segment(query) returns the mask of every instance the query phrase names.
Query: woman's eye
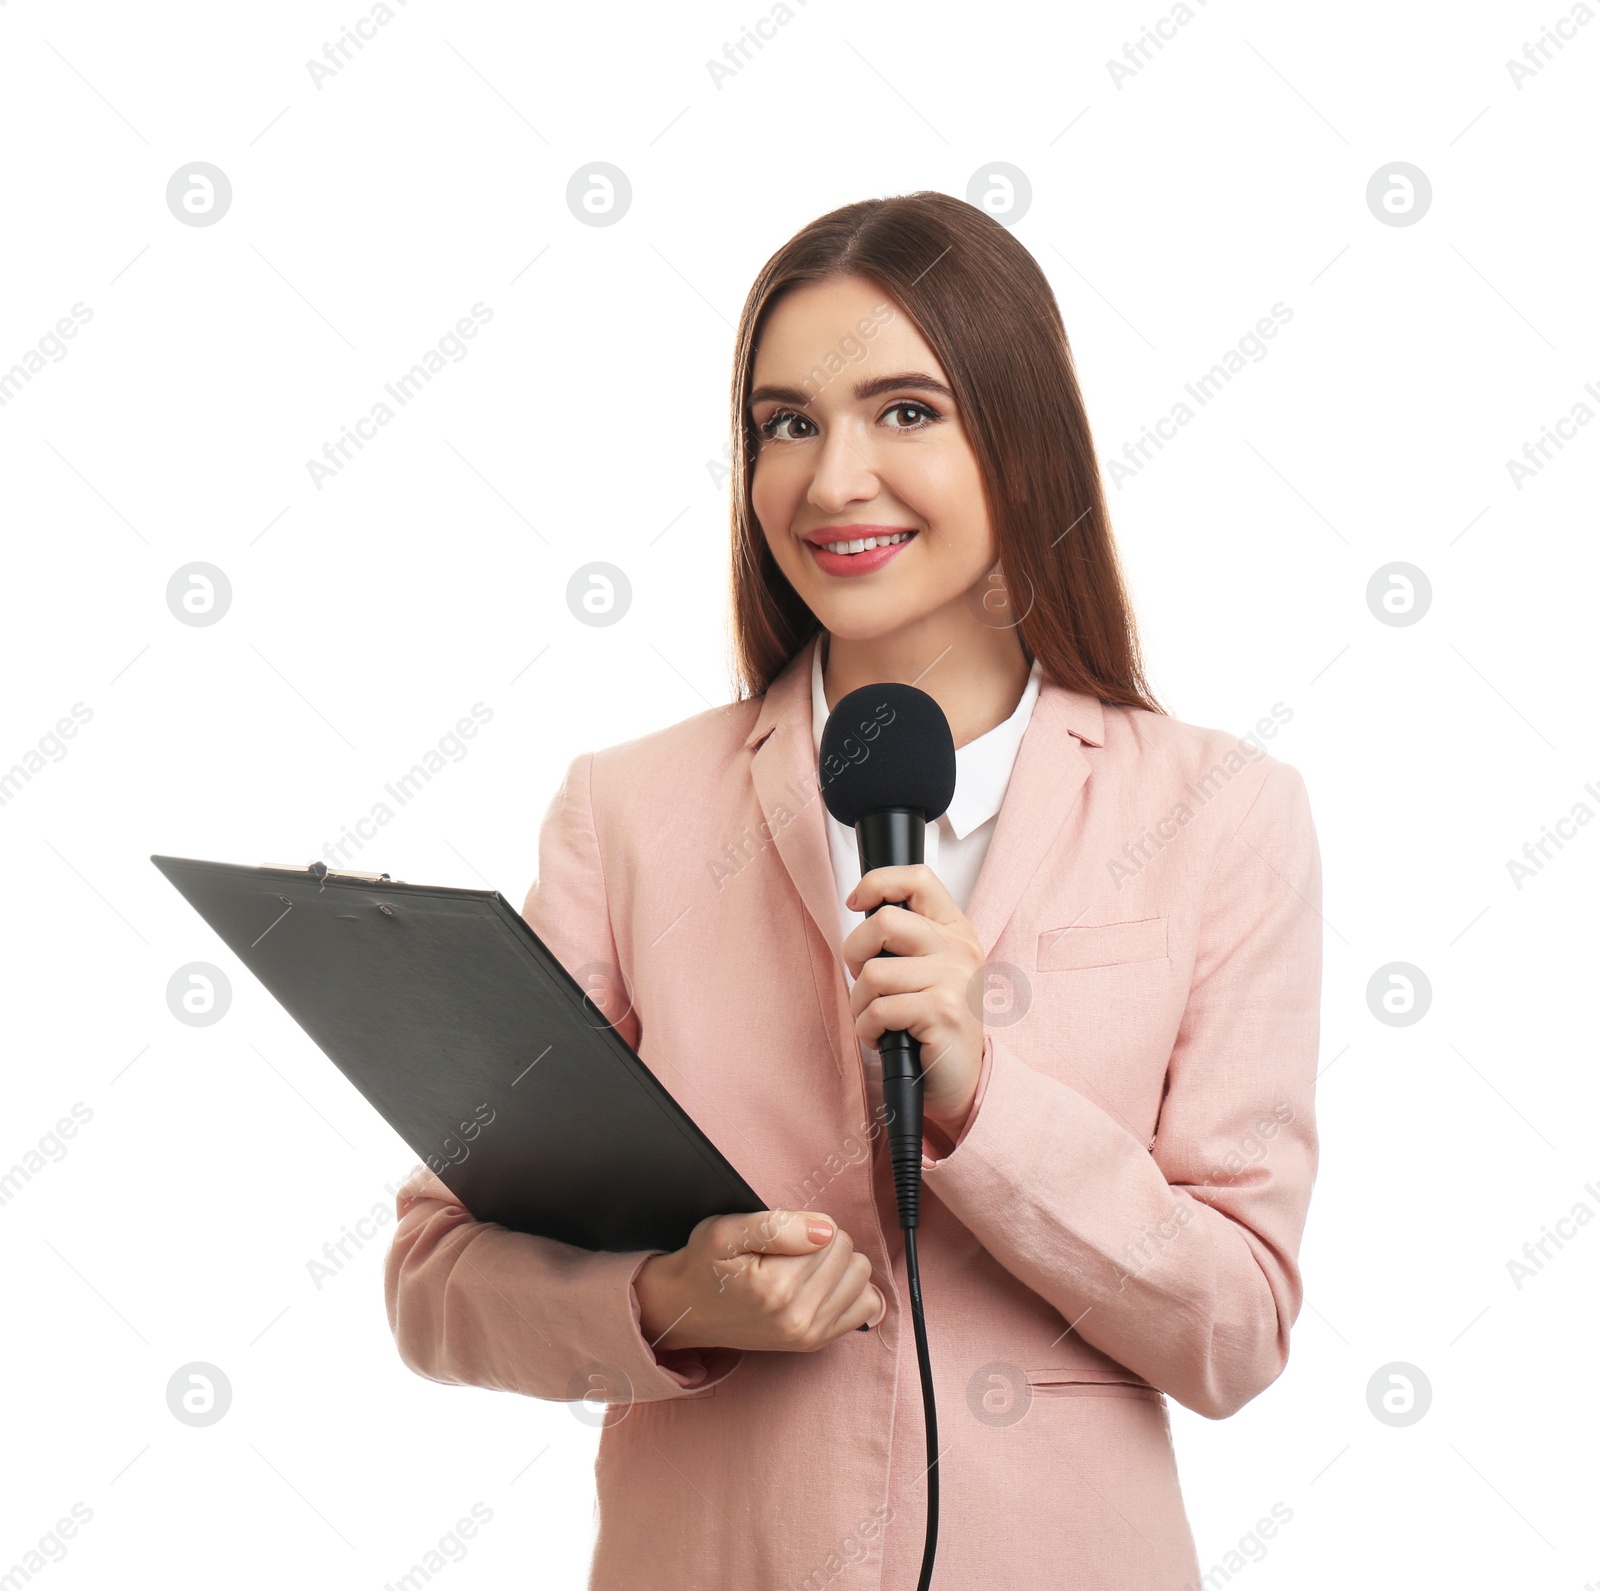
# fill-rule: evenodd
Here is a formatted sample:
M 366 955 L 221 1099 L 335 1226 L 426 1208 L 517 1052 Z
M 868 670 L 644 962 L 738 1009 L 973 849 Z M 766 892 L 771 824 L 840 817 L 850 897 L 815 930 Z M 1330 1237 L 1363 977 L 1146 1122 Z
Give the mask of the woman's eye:
M 796 438 L 778 434 L 779 427 L 791 421 L 797 421 L 808 425 L 812 423 L 804 417 L 789 409 L 782 409 L 777 411 L 757 427 L 759 433 L 764 439 L 792 440 Z
M 922 402 L 902 401 L 891 406 L 886 414 L 909 410 L 930 417 L 917 423 L 903 426 L 894 426 L 890 428 L 910 431 L 922 429 L 939 418 L 938 412 Z

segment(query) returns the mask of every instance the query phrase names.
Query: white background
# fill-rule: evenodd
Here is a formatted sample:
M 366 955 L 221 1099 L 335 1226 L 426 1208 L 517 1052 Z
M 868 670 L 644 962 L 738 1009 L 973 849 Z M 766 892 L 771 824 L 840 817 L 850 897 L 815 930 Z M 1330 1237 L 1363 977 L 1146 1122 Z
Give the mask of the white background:
M 1588 23 L 1519 86 L 1506 64 L 1568 10 L 1528 4 L 1290 7 L 1212 1 L 1120 87 L 1106 67 L 1164 8 L 807 4 L 719 88 L 706 65 L 765 9 L 408 4 L 320 88 L 307 69 L 359 8 L 0 4 L 0 373 L 82 304 L 92 315 L 0 408 L 5 683 L 0 769 L 54 746 L 0 807 L 9 1021 L 0 1171 L 25 1161 L 76 1103 L 93 1115 L 0 1205 L 6 1377 L 1 1574 L 79 1503 L 93 1516 L 43 1576 L 52 1587 L 116 1584 L 135 1563 L 170 1586 L 381 1586 L 402 1576 L 480 1503 L 491 1513 L 446 1585 L 582 1587 L 592 1538 L 594 1430 L 564 1405 L 426 1383 L 399 1364 L 383 1313 L 381 1264 L 392 1221 L 319 1289 L 307 1264 L 391 1192 L 415 1159 L 149 863 L 153 852 L 245 861 L 309 861 L 480 701 L 493 719 L 349 865 L 526 896 L 541 817 L 568 760 L 728 701 L 726 420 L 733 324 L 761 262 L 809 219 L 853 199 L 932 188 L 962 196 L 993 161 L 1025 172 L 1033 198 L 1014 228 L 1059 295 L 1103 463 L 1281 301 L 1293 319 L 1153 463 L 1109 494 L 1158 695 L 1180 719 L 1244 733 L 1281 701 L 1293 715 L 1271 749 L 1307 778 L 1326 871 L 1321 1164 L 1302 1254 L 1307 1292 L 1285 1376 L 1226 1423 L 1171 1409 L 1201 1567 L 1215 1569 L 1279 1502 L 1293 1517 L 1228 1583 L 1303 1591 L 1365 1582 L 1570 1588 L 1597 1580 L 1594 1339 L 1600 1223 L 1585 1224 L 1518 1288 L 1507 1263 L 1578 1204 L 1600 1213 L 1591 974 L 1597 834 L 1582 825 L 1519 889 L 1506 864 L 1600 786 L 1592 693 L 1596 424 L 1518 486 L 1506 463 L 1581 401 L 1598 413 L 1592 145 L 1600 24 Z M 493 311 L 466 352 L 320 489 L 306 466 L 478 302 Z M 188 1028 L 166 1006 L 172 973 L 200 959 L 230 972 L 234 1004 L 214 1027 Z M 633 204 L 615 226 L 583 226 L 567 207 L 568 180 L 597 160 L 627 173 Z M 607 629 L 573 619 L 566 581 L 594 559 L 626 571 L 633 606 Z M 199 160 L 227 174 L 232 207 L 214 226 L 181 225 L 165 203 L 169 178 Z M 1382 225 L 1367 205 L 1368 180 L 1398 160 L 1427 174 L 1433 202 L 1416 225 Z M 169 1377 L 197 1360 L 225 1372 L 233 1405 L 203 1430 L 167 1412 Z M 1393 561 L 1425 571 L 1433 601 L 1419 623 L 1387 626 L 1367 606 L 1368 580 Z M 1369 1380 L 1395 1361 L 1422 1370 L 1433 1392 L 1425 1418 L 1395 1429 L 1368 1411 Z M 232 605 L 215 625 L 181 624 L 166 602 L 173 573 L 198 561 L 227 574 Z M 1367 980 L 1393 960 L 1425 972 L 1433 1004 L 1407 1028 L 1374 1019 Z M 69 742 L 46 738 L 80 701 L 93 714 Z

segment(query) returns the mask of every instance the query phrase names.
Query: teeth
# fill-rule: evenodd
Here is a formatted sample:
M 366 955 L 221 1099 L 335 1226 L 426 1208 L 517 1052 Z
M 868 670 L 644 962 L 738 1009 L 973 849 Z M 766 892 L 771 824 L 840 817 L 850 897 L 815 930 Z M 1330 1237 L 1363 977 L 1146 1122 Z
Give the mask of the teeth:
M 855 554 L 867 549 L 896 544 L 909 538 L 911 532 L 902 532 L 889 535 L 883 535 L 870 538 L 822 544 L 818 544 L 828 551 L 841 554 Z

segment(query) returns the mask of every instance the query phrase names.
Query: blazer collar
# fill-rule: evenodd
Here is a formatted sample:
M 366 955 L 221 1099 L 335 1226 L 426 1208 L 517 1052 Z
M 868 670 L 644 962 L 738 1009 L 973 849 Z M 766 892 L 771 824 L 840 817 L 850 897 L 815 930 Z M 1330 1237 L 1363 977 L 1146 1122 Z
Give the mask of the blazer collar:
M 1091 767 L 1080 746 L 1104 745 L 1104 708 L 1098 698 L 1056 685 L 1046 677 L 1019 747 L 1006 796 L 966 913 L 988 957 L 1025 888 L 1077 800 Z M 818 631 L 801 648 L 768 687 L 754 726 L 742 744 L 752 751 L 752 776 L 769 834 L 810 915 L 842 968 L 840 912 L 830 855 L 811 722 L 810 666 L 821 636 Z

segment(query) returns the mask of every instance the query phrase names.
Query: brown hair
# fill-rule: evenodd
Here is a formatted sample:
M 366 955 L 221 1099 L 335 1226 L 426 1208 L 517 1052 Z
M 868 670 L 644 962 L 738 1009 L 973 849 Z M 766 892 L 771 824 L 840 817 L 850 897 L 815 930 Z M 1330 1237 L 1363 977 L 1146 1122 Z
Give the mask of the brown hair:
M 941 192 L 923 191 L 848 204 L 807 224 L 767 261 L 750 289 L 737 331 L 732 412 L 732 598 L 736 681 L 741 693 L 759 696 L 821 624 L 777 566 L 751 508 L 750 490 L 758 439 L 749 412 L 755 350 L 767 316 L 786 289 L 849 274 L 873 281 L 913 321 L 947 373 L 983 480 L 1001 569 L 1019 607 L 1033 591 L 1032 607 L 1017 625 L 1024 652 L 1052 682 L 1108 701 L 1164 713 L 1144 678 L 1134 620 L 1121 575 L 1088 422 L 1061 314 L 1046 277 L 1030 253 L 1004 226 L 974 206 Z

